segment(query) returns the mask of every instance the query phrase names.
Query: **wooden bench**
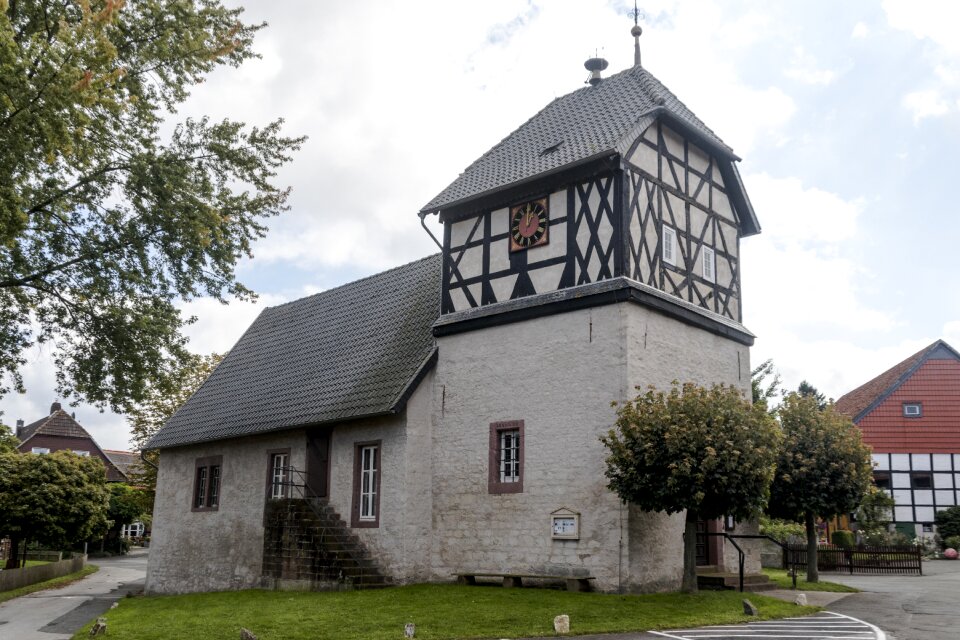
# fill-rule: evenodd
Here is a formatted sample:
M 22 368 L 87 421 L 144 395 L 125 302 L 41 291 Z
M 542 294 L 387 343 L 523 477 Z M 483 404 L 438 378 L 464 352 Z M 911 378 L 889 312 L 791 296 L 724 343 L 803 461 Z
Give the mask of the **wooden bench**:
M 565 581 L 567 591 L 591 591 L 590 581 L 596 578 L 591 576 L 563 576 L 536 574 L 498 573 L 467 572 L 463 573 L 455 573 L 458 585 L 477 585 L 476 578 L 502 578 L 503 587 L 523 587 L 523 578 L 551 581 Z

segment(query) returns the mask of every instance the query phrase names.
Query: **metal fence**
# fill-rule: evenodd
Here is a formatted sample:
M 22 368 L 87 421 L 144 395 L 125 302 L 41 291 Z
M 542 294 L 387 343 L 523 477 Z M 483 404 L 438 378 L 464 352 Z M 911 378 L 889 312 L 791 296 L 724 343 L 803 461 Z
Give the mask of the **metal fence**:
M 817 550 L 817 566 L 820 571 L 834 571 L 852 574 L 875 574 L 922 575 L 922 560 L 920 548 L 912 546 L 859 546 L 848 548 L 837 547 L 832 545 L 820 545 Z M 784 554 L 784 565 L 788 568 L 795 567 L 804 568 L 807 562 L 807 552 L 806 545 L 792 545 L 787 545 Z

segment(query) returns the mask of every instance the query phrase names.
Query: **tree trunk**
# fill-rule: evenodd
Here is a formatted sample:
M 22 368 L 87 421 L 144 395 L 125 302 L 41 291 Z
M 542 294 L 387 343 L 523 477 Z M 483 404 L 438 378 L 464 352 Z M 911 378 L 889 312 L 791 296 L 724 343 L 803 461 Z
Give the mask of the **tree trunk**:
M 698 593 L 696 569 L 696 547 L 697 525 L 698 517 L 695 512 L 688 510 L 686 514 L 683 555 L 684 562 L 681 592 L 686 593 Z
M 9 570 L 19 568 L 20 554 L 20 548 L 19 550 L 20 540 L 18 537 L 10 536 L 10 551 L 8 559 L 7 558 L 5 569 Z
M 816 531 L 814 514 L 808 510 L 805 514 L 805 522 L 807 538 L 807 571 L 806 578 L 807 582 L 815 583 L 818 582 L 818 568 L 817 549 L 818 543 Z

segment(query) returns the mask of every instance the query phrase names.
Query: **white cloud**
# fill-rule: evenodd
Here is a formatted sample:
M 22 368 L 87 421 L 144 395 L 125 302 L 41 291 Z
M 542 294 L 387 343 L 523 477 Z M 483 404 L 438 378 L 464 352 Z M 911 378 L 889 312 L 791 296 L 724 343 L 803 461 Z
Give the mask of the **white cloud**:
M 902 98 L 902 103 L 905 109 L 910 111 L 915 125 L 925 118 L 941 116 L 946 114 L 950 111 L 950 107 L 938 90 L 924 90 L 909 93 Z
M 861 22 L 857 22 L 854 26 L 850 36 L 855 39 L 863 39 L 867 37 L 870 33 L 870 29 L 865 23 Z
M 193 352 L 202 354 L 223 353 L 231 349 L 264 308 L 284 303 L 288 300 L 284 296 L 272 294 L 261 294 L 255 303 L 234 301 L 226 305 L 212 298 L 198 298 L 179 306 L 184 317 L 195 316 L 197 321 L 187 327 L 184 333 L 190 340 L 188 347 Z
M 890 25 L 894 28 L 909 32 L 917 38 L 928 40 L 951 54 L 960 54 L 960 42 L 956 34 L 956 25 L 960 23 L 960 4 L 953 2 L 944 2 L 940 0 L 884 0 L 882 5 Z
M 788 77 L 805 84 L 816 85 L 829 85 L 836 80 L 838 73 L 833 70 L 820 68 L 816 58 L 801 46 L 796 46 L 788 68 L 783 73 Z

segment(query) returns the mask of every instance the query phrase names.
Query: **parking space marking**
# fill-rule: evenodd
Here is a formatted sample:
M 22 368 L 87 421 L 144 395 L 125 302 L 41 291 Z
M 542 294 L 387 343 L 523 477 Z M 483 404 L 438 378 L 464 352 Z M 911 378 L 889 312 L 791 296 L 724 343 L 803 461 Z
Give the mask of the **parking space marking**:
M 842 614 L 826 611 L 813 616 L 728 625 L 716 625 L 692 629 L 674 630 L 670 632 L 650 631 L 649 633 L 674 640 L 742 640 L 761 639 L 780 640 L 886 640 L 885 633 L 872 624 Z

